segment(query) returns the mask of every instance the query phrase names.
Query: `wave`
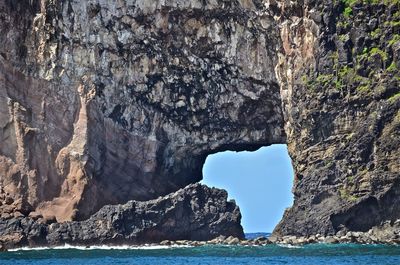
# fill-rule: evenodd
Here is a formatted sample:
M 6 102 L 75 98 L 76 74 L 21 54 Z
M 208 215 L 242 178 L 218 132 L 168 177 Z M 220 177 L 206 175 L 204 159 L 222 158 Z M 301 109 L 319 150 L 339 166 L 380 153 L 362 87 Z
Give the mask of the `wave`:
M 276 244 L 280 247 L 287 248 L 292 248 L 299 249 L 304 247 L 299 245 L 284 244 Z
M 67 250 L 71 249 L 78 250 L 156 250 L 163 249 L 184 248 L 190 248 L 194 246 L 186 245 L 171 245 L 167 246 L 161 245 L 147 245 L 139 246 L 123 245 L 117 246 L 103 245 L 83 246 L 79 246 L 66 244 L 61 246 L 47 247 L 24 247 L 12 249 L 7 250 L 10 252 L 27 251 L 32 251 L 55 250 Z

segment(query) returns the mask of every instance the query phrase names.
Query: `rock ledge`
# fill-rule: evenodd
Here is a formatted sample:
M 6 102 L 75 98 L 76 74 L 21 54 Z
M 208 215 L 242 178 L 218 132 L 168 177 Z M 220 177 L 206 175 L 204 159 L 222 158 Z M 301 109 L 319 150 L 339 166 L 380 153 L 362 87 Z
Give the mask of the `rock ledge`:
M 157 243 L 167 240 L 179 241 L 177 240 L 207 241 L 221 235 L 226 236 L 232 236 L 240 239 L 244 238 L 243 230 L 240 224 L 241 216 L 239 208 L 234 201 L 227 201 L 227 191 L 208 187 L 200 184 L 193 184 L 176 192 L 157 199 L 143 202 L 137 201 L 130 201 L 126 204 L 105 206 L 87 220 L 49 224 L 41 218 L 35 220 L 30 217 L 22 217 L 0 220 L 0 245 L 6 249 L 27 246 L 31 247 L 44 246 L 54 246 L 67 244 L 74 245 L 100 245 L 104 244 L 115 245 L 127 244 L 132 245 L 139 245 L 149 243 Z

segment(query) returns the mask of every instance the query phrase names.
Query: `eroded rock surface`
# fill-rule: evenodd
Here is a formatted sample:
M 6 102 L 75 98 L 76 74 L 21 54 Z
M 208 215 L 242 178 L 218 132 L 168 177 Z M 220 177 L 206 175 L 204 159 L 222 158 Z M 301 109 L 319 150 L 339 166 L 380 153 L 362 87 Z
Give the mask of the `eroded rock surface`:
M 201 179 L 201 169 L 207 154 L 223 150 L 253 150 L 261 146 L 276 143 L 287 143 L 295 171 L 294 202 L 275 231 L 276 235 L 335 234 L 339 231 L 367 231 L 381 222 L 399 220 L 400 124 L 399 54 L 400 49 L 399 4 L 390 2 L 308 0 L 304 1 L 268 0 L 146 1 L 142 0 L 110 1 L 95 0 L 85 1 L 18 1 L 0 0 L 0 183 L 1 213 L 4 218 L 22 218 L 32 211 L 48 220 L 66 221 L 87 219 L 104 205 L 124 203 L 132 199 L 144 201 L 173 192 Z
M 274 71 L 279 40 L 272 18 L 258 11 L 255 5 L 247 1 L 121 1 L 117 3 L 108 1 L 32 1 L 3 1 L 1 3 L 1 60 L 2 142 L 0 149 L 2 163 L 1 182 L 5 192 L 15 199 L 22 197 L 37 210 L 48 216 L 55 215 L 59 221 L 86 218 L 105 204 L 123 203 L 130 199 L 147 200 L 169 193 L 201 179 L 202 166 L 208 154 L 227 149 L 238 150 L 251 149 L 285 140 L 279 88 Z
M 285 130 L 288 140 L 288 149 L 293 161 L 295 176 L 293 191 L 295 200 L 294 205 L 286 212 L 282 221 L 275 230 L 275 234 L 286 235 L 334 234 L 340 230 L 364 232 L 386 220 L 394 221 L 400 218 L 400 89 L 399 59 L 400 29 L 396 23 L 400 18 L 400 6 L 392 1 L 380 1 L 373 3 L 365 1 L 320 1 L 309 1 L 285 2 L 280 5 L 281 15 L 278 19 L 279 23 L 283 48 L 280 53 L 277 75 L 281 83 L 285 120 Z
M 244 238 L 243 230 L 240 224 L 241 215 L 239 209 L 233 201 L 227 201 L 227 191 L 207 187 L 199 184 L 193 184 L 170 195 L 146 202 L 132 201 L 122 205 L 110 205 L 102 208 L 87 220 L 70 222 L 46 224 L 41 219 L 35 220 L 31 218 L 23 217 L 0 221 L 0 243 L 7 248 L 12 248 L 24 246 L 53 246 L 67 244 L 77 245 L 130 244 L 159 243 L 164 240 L 192 240 L 203 241 L 210 240 L 219 236 L 232 236 L 242 239 Z

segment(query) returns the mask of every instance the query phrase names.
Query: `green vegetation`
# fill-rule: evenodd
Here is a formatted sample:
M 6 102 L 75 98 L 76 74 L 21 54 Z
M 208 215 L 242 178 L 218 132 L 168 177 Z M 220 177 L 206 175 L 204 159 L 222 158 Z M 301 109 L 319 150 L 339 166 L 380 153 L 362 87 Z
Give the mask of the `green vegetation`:
M 360 1 L 358 0 L 341 0 L 342 4 L 343 2 L 346 7 L 351 7 L 358 3 Z
M 316 79 L 316 82 L 323 85 L 324 86 L 326 85 L 333 80 L 333 75 L 331 74 L 320 74 L 322 75 L 318 75 Z
M 357 87 L 357 91 L 364 94 L 369 94 L 371 91 L 370 85 L 366 84 L 365 85 L 361 85 Z
M 382 5 L 389 6 L 396 5 L 400 5 L 400 0 L 340 0 L 340 1 L 344 6 L 343 15 L 346 19 L 347 18 L 351 17 L 353 14 L 353 7 L 357 5 Z M 398 26 L 400 22 L 395 22 L 391 26 Z M 336 5 L 337 1 L 335 0 L 334 2 Z M 393 22 L 390 22 L 388 23 L 393 23 Z M 344 23 L 346 22 L 341 22 Z
M 396 5 L 396 4 L 400 5 L 400 0 L 341 0 L 341 1 L 345 6 L 346 7 L 352 7 L 356 5 L 356 4 L 373 5 L 377 5 L 382 4 L 387 6 Z M 336 1 L 335 2 L 336 4 Z
M 307 75 L 303 75 L 301 78 L 303 84 L 306 85 L 308 81 L 308 79 Z
M 339 194 L 341 199 L 354 202 L 355 201 L 357 201 L 357 197 L 354 195 L 350 194 L 349 190 L 343 187 L 339 189 Z
M 380 0 L 363 0 L 362 3 L 365 4 L 376 5 L 383 4 L 387 6 L 393 5 L 394 4 L 399 4 L 400 2 L 400 0 L 382 0 L 384 1 Z M 357 0 L 356 2 L 358 2 Z
M 393 121 L 395 125 L 400 124 L 400 110 L 399 110 L 393 120 Z
M 334 162 L 331 160 L 328 161 L 324 163 L 327 163 L 324 165 L 328 168 L 332 167 L 333 165 L 334 167 Z
M 386 26 L 391 27 L 395 27 L 400 26 L 400 21 L 387 21 L 383 24 Z
M 349 25 L 350 25 L 348 21 L 340 21 L 337 23 L 337 27 L 340 28 L 346 29 Z
M 363 20 L 362 24 L 376 16 L 373 14 L 367 14 L 370 10 L 367 5 L 378 5 L 386 10 L 384 17 L 386 19 L 380 22 L 375 29 L 369 32 L 369 36 L 364 36 L 368 41 L 363 44 L 368 45 L 362 48 L 356 45 L 352 47 L 345 45 L 344 49 L 352 49 L 346 52 L 351 52 L 350 61 L 345 62 L 339 61 L 339 56 L 338 51 L 332 51 L 330 56 L 331 62 L 331 69 L 325 70 L 321 72 L 310 73 L 306 76 L 302 76 L 302 82 L 312 91 L 332 89 L 338 90 L 342 93 L 348 93 L 352 96 L 358 94 L 359 96 L 370 97 L 374 95 L 380 96 L 385 90 L 386 82 L 400 82 L 400 69 L 394 60 L 392 53 L 392 46 L 400 41 L 400 34 L 390 34 L 394 31 L 391 27 L 400 26 L 400 4 L 400 0 L 334 0 L 334 3 L 341 8 L 342 14 L 338 19 L 336 26 L 338 40 L 344 43 L 348 42 L 350 37 L 349 32 L 351 26 L 355 26 L 353 17 L 357 16 L 357 20 Z M 388 6 L 396 5 L 397 3 L 399 7 L 391 10 L 397 10 L 389 15 Z M 397 100 L 400 96 L 396 95 L 391 98 L 391 101 Z M 343 54 L 343 60 L 345 56 L 350 56 Z M 362 11 L 359 15 L 358 10 Z
M 354 132 L 351 133 L 346 136 L 346 140 L 351 140 L 353 138 L 354 134 Z
M 383 2 L 384 4 L 389 6 L 390 5 L 396 5 L 394 4 L 400 5 L 400 0 L 384 0 Z M 372 1 L 376 1 L 380 2 L 377 0 L 369 0 Z
M 399 27 L 400 25 L 400 21 L 392 21 L 390 25 L 393 27 Z
M 363 176 L 369 173 L 368 172 L 368 171 L 365 167 L 363 170 L 362 169 L 358 175 L 360 176 Z
M 374 47 L 370 50 L 369 54 L 370 56 L 369 60 L 372 59 L 371 57 L 373 57 L 375 55 L 379 55 L 383 61 L 385 61 L 389 58 L 388 57 L 387 53 L 376 47 Z
M 348 39 L 348 35 L 344 34 L 340 35 L 339 36 L 339 40 L 342 42 L 346 42 Z
M 348 18 L 349 17 L 353 14 L 352 12 L 352 8 L 350 7 L 346 7 L 344 10 L 344 16 Z
M 390 56 L 384 51 L 377 47 L 374 47 L 369 49 L 365 48 L 360 55 L 357 56 L 355 66 L 343 65 L 340 64 L 338 58 L 338 52 L 334 52 L 329 56 L 333 61 L 333 65 L 332 74 L 320 73 L 316 75 L 311 75 L 310 77 L 304 76 L 302 78 L 303 83 L 309 88 L 314 91 L 318 89 L 331 89 L 333 88 L 342 92 L 346 87 L 365 96 L 371 96 L 376 91 L 381 88 L 380 82 L 382 75 L 385 76 L 390 73 L 391 78 L 396 78 L 400 80 L 398 74 L 399 69 L 394 61 L 385 69 L 367 69 L 368 77 L 361 76 L 357 71 L 361 69 L 365 68 L 365 60 L 371 62 L 379 57 L 383 63 L 387 62 Z
M 367 60 L 370 62 L 375 60 L 376 55 L 378 55 L 381 59 L 384 64 L 388 59 L 388 54 L 384 51 L 379 48 L 375 47 L 374 47 L 369 50 L 366 48 L 364 48 L 363 52 L 361 55 L 357 55 L 357 62 L 360 63 L 365 60 Z M 359 67 L 357 64 L 357 68 Z
M 307 75 L 303 75 L 301 78 L 303 85 L 308 88 L 312 90 L 315 90 L 316 88 L 317 87 L 313 84 L 316 83 L 311 80 L 313 79 L 309 79 Z
M 370 34 L 372 38 L 376 39 L 381 37 L 382 35 L 382 30 L 379 28 L 376 29 L 372 32 Z
M 343 66 L 345 67 L 340 68 L 338 72 L 338 75 L 340 79 L 344 79 L 348 77 L 352 79 L 355 74 L 355 73 L 354 69 L 348 66 Z
M 339 68 L 337 82 L 340 82 L 341 87 L 343 83 L 351 85 L 361 86 L 362 87 L 362 91 L 369 91 L 370 89 L 370 83 L 368 79 L 361 76 L 357 74 L 356 70 L 354 68 L 347 66 L 346 66 Z M 338 88 L 337 84 L 335 88 Z
M 392 72 L 392 73 L 397 71 L 398 70 L 397 67 L 396 63 L 393 61 L 387 69 L 387 71 Z
M 381 4 L 382 2 L 382 0 L 363 0 L 363 4 L 373 4 L 371 5 Z
M 333 74 L 324 74 L 320 73 L 314 79 L 310 79 L 306 76 L 302 76 L 302 80 L 305 85 L 309 88 L 315 91 L 319 88 L 324 89 L 334 88 L 339 91 L 343 89 L 348 86 L 356 87 L 358 92 L 365 94 L 369 94 L 372 92 L 372 88 L 373 84 L 371 79 L 363 77 L 358 74 L 357 73 L 356 69 L 347 65 L 341 67 L 338 62 L 338 55 L 335 51 L 330 57 L 334 62 L 334 67 Z
M 334 82 L 334 75 L 332 74 L 319 74 L 316 79 L 316 84 L 314 84 L 318 87 L 325 87 L 329 85 L 333 80 Z
M 310 89 L 314 91 L 316 91 L 317 88 L 323 88 L 329 86 L 329 85 L 333 80 L 334 82 L 334 75 L 332 74 L 320 74 L 313 80 L 309 80 L 306 75 L 302 76 L 302 81 L 305 86 Z
M 393 103 L 400 99 L 400 92 L 398 92 L 398 93 L 390 97 L 388 100 L 390 103 Z
M 359 1 L 357 0 L 341 0 L 341 1 L 344 5 L 345 7 L 343 13 L 344 17 L 349 18 L 353 13 L 352 7 Z
M 388 43 L 389 46 L 392 46 L 399 41 L 400 41 L 400 35 L 398 34 L 394 34 L 392 38 Z

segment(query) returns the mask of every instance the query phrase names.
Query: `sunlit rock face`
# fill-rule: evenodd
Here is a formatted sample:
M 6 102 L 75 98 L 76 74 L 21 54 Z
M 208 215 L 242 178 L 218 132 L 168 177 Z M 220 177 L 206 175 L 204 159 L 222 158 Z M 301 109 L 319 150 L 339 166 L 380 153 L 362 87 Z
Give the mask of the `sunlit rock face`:
M 294 206 L 287 210 L 281 222 L 275 230 L 275 235 L 289 235 L 333 234 L 339 231 L 368 231 L 371 227 L 380 225 L 386 220 L 393 222 L 400 217 L 400 72 L 399 54 L 400 48 L 399 27 L 396 23 L 400 16 L 400 6 L 392 1 L 340 1 L 306 0 L 304 1 L 278 1 L 279 16 L 275 16 L 280 27 L 280 34 L 283 49 L 279 53 L 279 62 L 277 68 L 277 77 L 281 85 L 288 147 L 293 163 L 295 173 L 294 192 Z
M 238 205 L 231 201 L 227 201 L 227 191 L 212 188 L 196 183 L 157 199 L 146 201 L 129 201 L 124 204 L 104 206 L 87 220 L 48 224 L 41 219 L 37 220 L 27 217 L 20 217 L 6 220 L 0 219 L 0 244 L 7 248 L 13 248 L 25 246 L 36 247 L 46 246 L 81 245 L 127 245 L 159 243 L 165 240 L 187 240 L 206 241 L 221 236 L 233 236 L 243 240 L 244 234 L 240 222 L 241 216 Z
M 226 149 L 238 150 L 251 149 L 285 140 L 279 88 L 274 70 L 277 60 L 276 51 L 279 47 L 279 38 L 273 19 L 260 10 L 261 6 L 248 1 L 144 1 L 1 1 L 1 86 L 0 147 L 2 196 L 24 201 L 44 215 L 55 215 L 59 221 L 86 218 L 105 204 L 123 203 L 130 199 L 149 200 L 176 190 L 201 179 L 201 170 L 206 156 L 210 153 Z
M 50 220 L 53 215 L 60 221 L 86 219 L 104 205 L 125 203 L 129 200 L 146 201 L 175 191 L 201 179 L 201 169 L 207 154 L 223 150 L 251 150 L 274 143 L 287 143 L 295 171 L 294 202 L 275 231 L 276 235 L 332 234 L 340 230 L 364 231 L 385 221 L 399 219 L 400 126 L 399 65 L 400 51 L 398 19 L 400 6 L 388 2 L 374 3 L 313 0 L 298 1 L 252 0 L 233 1 L 229 0 L 92 1 L 22 1 L 0 0 L 0 206 L 2 219 L 25 216 L 34 210 L 33 216 L 43 215 Z

